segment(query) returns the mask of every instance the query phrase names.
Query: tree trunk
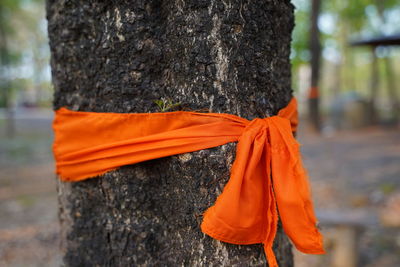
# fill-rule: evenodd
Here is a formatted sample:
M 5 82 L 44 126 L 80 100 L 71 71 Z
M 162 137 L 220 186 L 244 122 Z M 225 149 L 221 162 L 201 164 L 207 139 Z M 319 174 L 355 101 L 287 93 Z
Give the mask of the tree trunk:
M 398 97 L 398 93 L 396 79 L 393 69 L 392 59 L 389 57 L 385 57 L 384 60 L 386 76 L 388 93 L 389 98 L 389 102 L 391 105 L 392 118 L 395 125 L 397 125 L 399 121 L 400 111 L 400 106 Z
M 3 8 L 0 3 L 0 89 L 1 91 L 5 109 L 5 116 L 6 120 L 5 127 L 5 135 L 9 138 L 13 138 L 16 132 L 15 121 L 14 107 L 12 102 L 11 89 L 12 84 L 11 83 L 9 69 L 10 61 L 10 57 L 9 46 L 7 38 L 6 26 L 4 22 L 7 16 L 3 13 L 5 13 Z
M 320 100 L 319 95 L 319 91 L 320 69 L 321 66 L 320 61 L 321 49 L 320 38 L 320 34 L 318 24 L 318 20 L 320 12 L 321 4 L 321 0 L 312 0 L 311 9 L 310 37 L 311 67 L 311 85 L 309 97 L 309 116 L 311 124 L 316 131 L 320 131 L 321 126 L 319 104 Z
M 153 100 L 168 99 L 186 109 L 230 113 L 249 119 L 270 116 L 286 105 L 291 97 L 291 78 L 289 57 L 291 36 L 293 25 L 293 7 L 289 0 L 218 1 L 210 0 L 97 1 L 79 0 L 61 1 L 47 0 L 47 14 L 52 58 L 51 62 L 54 87 L 54 109 L 64 106 L 74 110 L 102 112 L 158 112 Z M 64 264 L 70 266 L 266 266 L 262 245 L 240 246 L 219 242 L 203 234 L 200 230 L 201 214 L 212 205 L 229 177 L 229 171 L 235 155 L 235 143 L 223 146 L 123 167 L 97 178 L 75 183 L 59 183 L 58 190 Z M 280 229 L 274 247 L 280 266 L 293 266 L 290 244 Z
M 376 124 L 378 121 L 378 116 L 376 108 L 376 101 L 378 93 L 379 87 L 379 72 L 378 59 L 376 53 L 376 47 L 372 47 L 371 53 L 372 59 L 371 66 L 370 87 L 370 97 L 368 105 L 368 112 L 367 112 L 370 124 Z

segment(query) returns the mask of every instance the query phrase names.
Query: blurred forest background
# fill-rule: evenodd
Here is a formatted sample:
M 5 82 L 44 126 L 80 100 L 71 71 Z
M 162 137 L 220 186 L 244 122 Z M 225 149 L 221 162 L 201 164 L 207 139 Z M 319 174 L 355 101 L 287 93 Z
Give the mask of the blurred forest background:
M 2 0 L 0 7 L 0 38 L 1 74 L 1 91 L 0 106 L 4 108 L 8 106 L 13 107 L 50 107 L 52 93 L 51 88 L 49 58 L 49 52 L 47 36 L 47 26 L 45 16 L 44 1 L 40 0 Z
M 398 121 L 399 117 L 400 75 L 400 46 L 355 45 L 361 41 L 384 36 L 400 37 L 400 4 L 398 0 L 292 0 L 295 6 L 296 24 L 293 34 L 291 58 L 292 62 L 293 88 L 300 102 L 300 110 L 303 120 L 299 135 L 305 163 L 309 170 L 313 194 L 329 252 L 327 256 L 308 256 L 297 253 L 295 258 L 298 266 L 400 266 L 400 134 Z M 51 149 L 52 136 L 51 127 L 52 114 L 51 107 L 52 96 L 51 75 L 44 0 L 0 0 L 0 266 L 59 266 L 57 210 L 57 201 Z M 311 84 L 312 71 L 311 63 L 315 49 L 311 49 L 313 3 L 321 6 L 315 12 L 319 33 L 320 53 L 318 86 Z M 310 96 L 319 100 L 320 133 L 308 125 Z M 309 88 L 317 87 L 317 94 Z M 375 111 L 371 113 L 371 102 Z

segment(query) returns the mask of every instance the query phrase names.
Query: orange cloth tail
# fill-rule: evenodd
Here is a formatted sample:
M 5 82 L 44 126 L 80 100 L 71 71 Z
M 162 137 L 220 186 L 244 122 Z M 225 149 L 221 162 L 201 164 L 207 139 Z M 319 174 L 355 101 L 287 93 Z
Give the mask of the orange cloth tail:
M 270 267 L 278 267 L 278 264 L 274 253 L 271 245 L 264 244 L 264 251 L 267 259 L 268 265 Z
M 311 195 L 306 172 L 303 168 L 300 153 L 300 146 L 293 136 L 291 129 L 290 123 L 287 119 L 276 116 L 271 118 L 271 124 L 275 126 L 270 128 L 270 135 L 272 146 L 272 174 L 275 194 L 278 208 L 284 230 L 296 247 L 296 248 L 305 253 L 316 254 L 320 254 L 325 253 L 322 244 L 322 237 L 317 228 L 317 221 L 315 216 L 311 199 Z

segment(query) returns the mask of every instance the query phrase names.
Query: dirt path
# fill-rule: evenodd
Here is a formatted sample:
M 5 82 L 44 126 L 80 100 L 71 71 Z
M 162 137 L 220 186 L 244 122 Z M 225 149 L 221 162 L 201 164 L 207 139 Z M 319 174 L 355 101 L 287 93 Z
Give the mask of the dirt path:
M 58 227 L 57 214 L 56 181 L 54 173 L 54 164 L 51 153 L 52 134 L 50 129 L 52 112 L 42 111 L 37 114 L 32 111 L 16 120 L 17 133 L 13 139 L 6 138 L 3 131 L 0 132 L 0 266 L 11 266 L 15 267 L 24 266 L 60 266 Z M 5 122 L 0 120 L 0 126 Z
M 400 205 L 395 212 L 392 207 L 387 207 L 388 201 L 400 195 L 400 130 L 384 130 L 376 128 L 370 128 L 358 131 L 341 132 L 331 137 L 324 137 L 305 132 L 300 132 L 299 140 L 303 145 L 302 149 L 304 162 L 307 167 L 309 174 L 318 217 L 330 221 L 337 221 L 361 225 L 361 235 L 358 244 L 359 266 L 380 266 L 385 267 L 400 266 L 400 224 L 395 227 L 390 227 L 382 218 L 382 214 L 395 213 L 400 215 Z M 307 256 L 297 253 L 297 266 L 303 267 L 324 266 L 327 262 L 320 256 Z M 324 227 L 323 231 L 327 237 L 336 234 L 334 227 Z

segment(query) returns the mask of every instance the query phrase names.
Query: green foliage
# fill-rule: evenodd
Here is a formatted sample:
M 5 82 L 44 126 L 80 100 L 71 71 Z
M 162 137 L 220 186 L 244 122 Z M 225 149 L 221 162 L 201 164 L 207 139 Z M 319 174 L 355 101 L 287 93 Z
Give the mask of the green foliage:
M 363 36 L 368 33 L 382 34 L 382 28 L 380 23 L 378 27 L 374 21 L 379 20 L 386 20 L 391 10 L 398 10 L 400 13 L 400 8 L 398 0 L 356 0 L 352 1 L 342 0 L 321 0 L 322 6 L 320 16 L 320 20 L 327 17 L 334 17 L 333 32 L 327 32 L 321 31 L 321 42 L 323 45 L 327 39 L 332 46 L 332 41 L 336 42 L 335 47 L 341 47 L 348 46 L 348 40 Z M 296 8 L 295 13 L 295 19 L 296 25 L 293 32 L 292 51 L 292 64 L 295 69 L 300 65 L 309 61 L 309 33 L 310 23 L 311 1 L 301 0 L 293 0 L 294 4 Z M 373 14 L 369 11 L 376 10 Z
M 292 53 L 291 58 L 292 56 L 292 62 L 293 66 L 297 66 L 301 64 L 309 61 L 309 35 L 307 34 L 309 30 L 309 22 L 308 24 L 309 16 L 309 11 L 298 9 L 295 14 L 295 18 L 296 24 L 293 32 Z
M 396 191 L 396 185 L 392 183 L 384 183 L 380 184 L 380 189 L 383 194 L 387 195 Z
M 160 100 L 156 100 L 153 102 L 157 105 L 161 112 L 165 112 L 175 108 L 181 105 L 181 103 L 173 103 L 171 99 L 167 98 L 161 98 Z
M 48 79 L 47 69 L 49 58 L 49 54 L 47 42 L 46 32 L 43 25 L 45 19 L 44 10 L 44 0 L 0 0 L 0 106 L 4 106 L 14 101 L 9 99 L 17 96 L 12 91 L 24 90 L 28 83 L 30 88 L 40 88 L 34 90 L 48 90 L 43 85 Z M 17 81 L 23 78 L 31 81 L 23 84 Z M 20 69 L 28 69 L 33 70 L 28 72 L 21 72 Z M 41 96 L 46 94 L 37 94 Z M 24 94 L 17 94 L 20 96 Z

